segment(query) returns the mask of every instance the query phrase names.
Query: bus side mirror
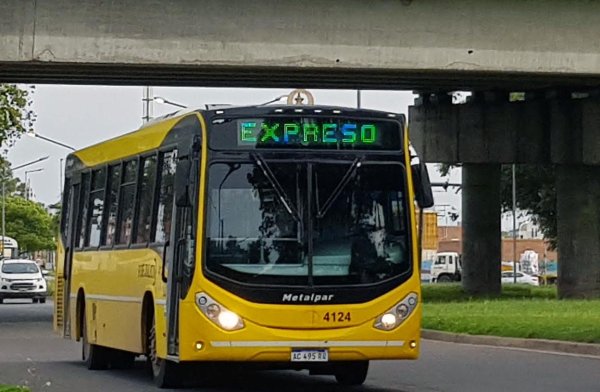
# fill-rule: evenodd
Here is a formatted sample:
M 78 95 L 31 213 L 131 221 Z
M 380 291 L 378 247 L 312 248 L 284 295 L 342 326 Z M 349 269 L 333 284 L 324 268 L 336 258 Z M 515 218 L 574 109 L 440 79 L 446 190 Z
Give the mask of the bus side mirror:
M 413 181 L 415 192 L 415 198 L 420 209 L 428 208 L 433 206 L 434 204 L 433 194 L 426 164 L 421 162 L 411 166 Z
M 189 192 L 189 180 L 190 176 L 191 162 L 187 159 L 180 159 L 177 163 L 174 184 L 175 203 L 177 207 L 191 207 L 191 202 Z

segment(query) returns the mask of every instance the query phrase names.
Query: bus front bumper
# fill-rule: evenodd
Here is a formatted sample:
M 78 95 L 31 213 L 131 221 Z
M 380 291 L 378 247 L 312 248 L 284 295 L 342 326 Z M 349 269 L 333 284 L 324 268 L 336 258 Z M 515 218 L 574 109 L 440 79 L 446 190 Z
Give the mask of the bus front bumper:
M 245 320 L 245 328 L 235 331 L 225 331 L 218 327 L 201 314 L 193 303 L 182 303 L 182 313 L 190 318 L 180 323 L 180 361 L 231 361 L 272 362 L 289 363 L 291 368 L 297 367 L 297 363 L 292 362 L 292 352 L 305 350 L 314 351 L 326 351 L 327 362 L 372 360 L 379 359 L 415 359 L 419 356 L 420 342 L 420 311 L 414 313 L 398 327 L 392 331 L 377 330 L 369 323 L 344 328 L 307 330 L 283 329 L 262 326 Z

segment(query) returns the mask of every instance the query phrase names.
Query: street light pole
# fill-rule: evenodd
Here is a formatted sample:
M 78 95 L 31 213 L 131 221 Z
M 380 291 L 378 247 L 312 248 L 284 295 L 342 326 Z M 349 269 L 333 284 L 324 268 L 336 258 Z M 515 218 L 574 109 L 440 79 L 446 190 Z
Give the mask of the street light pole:
M 4 174 L 3 172 L 2 187 L 2 249 L 1 256 L 4 257 L 4 252 L 5 232 L 5 185 Z
M 41 139 L 60 146 L 68 149 L 72 151 L 73 151 L 77 150 L 75 148 L 71 146 L 55 140 L 39 134 L 34 132 L 29 132 L 28 134 L 33 137 Z
M 146 86 L 144 89 L 142 101 L 143 101 L 143 123 L 149 122 L 153 116 L 153 106 L 152 104 L 154 100 L 153 93 L 153 88 L 150 86 Z
M 155 96 L 154 98 L 153 96 L 153 101 L 163 104 L 166 104 L 181 108 L 186 109 L 188 108 L 188 106 L 171 101 L 159 96 Z
M 29 200 L 29 190 L 28 177 L 28 173 L 30 173 L 39 172 L 45 170 L 42 168 L 37 168 L 39 169 L 30 170 L 26 170 L 25 173 L 25 196 L 26 200 Z
M 517 281 L 517 270 L 516 263 L 517 253 L 517 243 L 516 220 L 516 168 L 515 164 L 512 164 L 512 198 L 513 220 L 513 281 L 516 285 Z

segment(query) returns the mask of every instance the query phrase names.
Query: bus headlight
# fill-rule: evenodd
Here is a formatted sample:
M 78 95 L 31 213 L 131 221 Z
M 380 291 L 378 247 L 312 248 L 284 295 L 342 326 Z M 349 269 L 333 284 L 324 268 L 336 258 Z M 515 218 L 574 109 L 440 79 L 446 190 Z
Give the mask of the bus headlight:
M 205 293 L 196 293 L 196 304 L 203 314 L 210 320 L 220 327 L 228 331 L 238 330 L 244 327 L 243 320 L 236 314 L 230 311 L 218 303 Z
M 401 301 L 376 319 L 374 325 L 375 328 L 383 330 L 391 330 L 397 327 L 412 314 L 417 305 L 418 294 L 411 292 Z

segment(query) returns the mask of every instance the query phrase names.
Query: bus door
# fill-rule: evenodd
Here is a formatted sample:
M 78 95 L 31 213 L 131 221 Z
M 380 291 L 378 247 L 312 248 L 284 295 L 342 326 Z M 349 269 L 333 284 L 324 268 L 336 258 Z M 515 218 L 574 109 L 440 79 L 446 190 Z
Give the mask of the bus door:
M 65 221 L 64 226 L 64 254 L 62 284 L 62 293 L 58 289 L 57 296 L 58 302 L 57 307 L 59 307 L 58 312 L 63 315 L 63 336 L 67 338 L 71 336 L 70 298 L 71 276 L 73 255 L 73 251 L 77 246 L 78 233 L 76 224 L 80 209 L 79 207 L 80 191 L 81 184 L 77 183 L 70 186 L 68 179 L 65 189 L 66 194 L 64 200 L 66 201 L 64 217 Z M 61 278 L 57 276 L 57 283 Z
M 195 210 L 192 205 L 193 193 L 195 188 L 197 173 L 197 160 L 194 159 L 194 169 L 192 169 L 192 161 L 185 156 L 178 159 L 174 182 L 174 198 L 169 248 L 165 254 L 166 258 L 167 308 L 167 355 L 177 356 L 179 352 L 179 303 L 186 295 L 190 286 L 193 273 L 194 253 L 193 249 L 194 245 L 194 223 L 193 214 Z

